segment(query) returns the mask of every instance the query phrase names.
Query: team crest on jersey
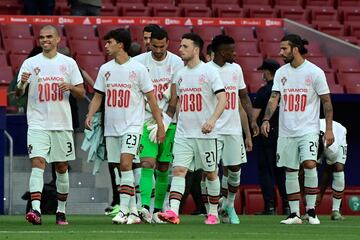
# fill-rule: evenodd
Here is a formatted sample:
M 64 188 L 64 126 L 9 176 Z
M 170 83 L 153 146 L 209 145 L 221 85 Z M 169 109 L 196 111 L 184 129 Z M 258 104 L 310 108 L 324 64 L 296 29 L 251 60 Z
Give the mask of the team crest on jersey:
M 40 69 L 41 68 L 37 67 L 32 70 L 35 72 L 35 73 L 37 77 L 40 72 Z
M 60 64 L 59 69 L 62 74 L 65 74 L 67 72 L 67 68 L 66 65 L 61 65 Z
M 236 73 L 234 71 L 232 74 L 232 79 L 231 79 L 233 83 L 237 83 L 238 78 Z
M 181 77 L 178 81 L 178 82 L 179 87 L 182 81 L 182 78 Z
M 312 85 L 312 81 L 313 83 L 311 76 L 306 76 L 305 79 L 305 85 L 309 86 Z
M 201 85 L 205 83 L 207 81 L 205 75 L 203 74 L 199 76 L 199 84 Z
M 136 78 L 136 76 L 137 76 L 135 71 L 130 71 L 129 76 L 129 78 L 130 82 L 134 82 Z
M 287 81 L 287 78 L 285 77 L 284 76 L 281 80 L 282 85 L 284 86 Z
M 108 80 L 111 75 L 112 74 L 108 71 L 107 71 L 104 76 L 105 76 L 106 82 Z

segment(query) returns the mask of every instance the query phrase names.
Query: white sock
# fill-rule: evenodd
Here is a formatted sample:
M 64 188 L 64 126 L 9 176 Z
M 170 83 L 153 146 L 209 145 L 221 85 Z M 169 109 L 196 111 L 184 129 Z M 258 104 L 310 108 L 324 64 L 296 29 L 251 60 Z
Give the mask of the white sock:
M 235 197 L 239 187 L 240 183 L 241 168 L 240 170 L 236 172 L 232 172 L 231 170 L 228 170 L 228 191 L 227 206 L 231 208 L 235 207 L 234 206 Z
M 62 174 L 57 172 L 56 173 L 56 177 L 57 177 L 56 181 L 57 195 L 58 203 L 57 212 L 60 212 L 65 213 L 65 208 L 68 195 L 69 191 L 69 178 L 68 171 Z
M 136 194 L 135 199 L 136 205 L 140 210 L 141 206 L 141 196 L 139 186 L 141 174 L 141 168 L 135 168 L 134 170 L 133 168 L 134 176 L 135 193 Z
M 128 171 L 121 171 L 120 198 L 120 209 L 125 215 L 129 212 L 129 208 L 130 198 L 135 195 L 134 182 L 134 175 L 132 170 Z
M 44 170 L 39 168 L 32 168 L 32 169 L 29 181 L 29 188 L 31 199 L 32 209 L 35 210 L 36 210 L 41 213 L 40 205 L 41 201 L 41 195 L 43 187 L 44 184 L 43 179 Z
M 306 206 L 306 210 L 315 208 L 317 193 L 318 195 L 318 181 L 317 172 L 316 168 L 308 169 L 304 168 L 304 186 L 305 190 Z
M 288 197 L 289 206 L 291 211 L 291 213 L 296 213 L 299 217 L 300 215 L 299 205 L 300 199 L 300 189 L 298 177 L 298 171 L 294 171 L 296 172 L 286 172 L 286 180 L 285 184 L 286 186 L 286 190 Z
M 339 211 L 343 195 L 343 193 L 345 185 L 345 180 L 344 173 L 343 171 L 341 172 L 333 172 L 333 177 L 332 188 L 333 192 L 332 205 L 332 211 Z
M 170 207 L 172 211 L 179 215 L 179 208 L 181 200 L 185 190 L 185 178 L 183 177 L 173 176 L 171 184 L 170 193 Z
M 206 181 L 206 185 L 208 194 L 209 204 L 209 211 L 208 213 L 213 215 L 218 216 L 218 212 L 217 210 L 220 197 L 220 182 L 218 176 L 215 180 L 211 181 L 207 179 Z

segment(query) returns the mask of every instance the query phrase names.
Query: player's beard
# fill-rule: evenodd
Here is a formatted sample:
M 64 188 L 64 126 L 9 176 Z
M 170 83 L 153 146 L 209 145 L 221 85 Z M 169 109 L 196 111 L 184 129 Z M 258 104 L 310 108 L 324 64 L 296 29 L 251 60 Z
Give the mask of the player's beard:
M 294 56 L 291 52 L 289 55 L 285 57 L 286 56 L 282 56 L 285 63 L 288 64 L 286 63 L 290 63 L 294 60 Z

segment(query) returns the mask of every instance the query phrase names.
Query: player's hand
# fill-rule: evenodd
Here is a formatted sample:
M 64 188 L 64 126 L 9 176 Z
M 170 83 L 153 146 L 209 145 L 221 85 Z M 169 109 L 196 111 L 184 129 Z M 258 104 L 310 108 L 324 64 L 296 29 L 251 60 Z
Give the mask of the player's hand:
M 63 92 L 70 91 L 73 87 L 73 85 L 69 83 L 65 82 L 62 82 L 58 84 L 60 91 Z
M 334 135 L 332 130 L 326 130 L 325 132 L 324 139 L 324 143 L 325 147 L 329 147 L 330 146 L 334 143 L 335 139 Z
M 155 143 L 159 143 L 158 140 L 158 125 L 156 124 L 149 124 L 147 128 L 148 131 L 150 131 L 149 135 L 149 139 L 153 142 Z M 165 134 L 168 128 L 171 123 L 172 120 L 170 116 L 169 116 L 165 113 L 163 113 L 163 123 Z
M 268 134 L 270 130 L 270 124 L 268 120 L 267 120 L 263 121 L 263 122 L 261 126 L 261 133 L 266 137 L 268 137 Z
M 253 147 L 253 143 L 251 137 L 249 138 L 245 138 L 245 143 L 246 151 L 248 152 L 252 151 Z
M 202 126 L 201 130 L 203 134 L 207 134 L 212 132 L 212 131 L 215 127 L 215 123 L 217 122 L 211 119 L 210 119 L 206 121 Z
M 253 133 L 253 137 L 258 136 L 260 132 L 259 127 L 256 122 L 257 121 L 253 121 L 251 122 L 251 126 Z
M 29 82 L 29 77 L 30 79 L 31 73 L 29 72 L 23 72 L 21 76 L 21 84 L 24 84 Z
M 157 138 L 157 143 L 161 143 L 165 141 L 166 136 L 166 132 L 165 128 L 163 124 L 162 124 L 158 127 L 157 132 L 157 136 L 156 134 Z
M 85 120 L 85 129 L 92 130 L 92 125 L 93 117 L 91 116 L 87 116 Z

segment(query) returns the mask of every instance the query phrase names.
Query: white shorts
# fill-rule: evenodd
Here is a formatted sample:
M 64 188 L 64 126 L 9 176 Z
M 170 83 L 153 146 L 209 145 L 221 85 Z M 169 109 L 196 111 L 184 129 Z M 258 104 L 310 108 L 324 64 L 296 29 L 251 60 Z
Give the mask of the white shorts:
M 234 166 L 242 164 L 247 162 L 246 150 L 245 148 L 243 139 L 241 135 L 220 135 L 218 139 L 221 147 L 221 154 L 220 152 L 221 159 L 223 166 Z
M 286 167 L 292 169 L 298 169 L 301 163 L 306 160 L 312 160 L 317 161 L 318 148 L 319 142 L 319 134 L 307 134 L 300 137 L 279 137 L 277 143 L 277 167 Z
M 75 160 L 75 151 L 73 137 L 73 131 L 67 130 L 68 131 L 60 130 L 62 131 L 54 130 L 44 130 L 28 129 L 27 136 L 28 150 L 29 158 L 40 157 L 44 158 L 48 163 L 57 162 L 64 162 L 68 161 Z
M 339 144 L 338 149 L 337 153 L 331 154 L 326 154 L 326 152 L 325 151 L 321 158 L 322 159 L 326 159 L 326 163 L 329 165 L 334 165 L 332 164 L 339 163 L 344 164 L 346 163 L 347 155 L 347 145 L 346 143 L 342 145 L 340 145 Z
M 212 172 L 216 171 L 219 160 L 219 145 L 217 139 L 206 139 L 184 138 L 175 138 L 173 152 L 174 158 L 173 163 L 173 167 L 179 166 L 184 167 L 190 170 L 194 170 L 201 169 L 208 172 Z
M 120 157 L 122 153 L 126 153 L 131 154 L 135 156 L 138 152 L 138 148 L 140 140 L 140 134 L 136 133 L 127 133 L 122 136 L 116 137 L 110 136 L 106 137 L 106 145 L 108 161 L 110 163 L 120 163 Z

